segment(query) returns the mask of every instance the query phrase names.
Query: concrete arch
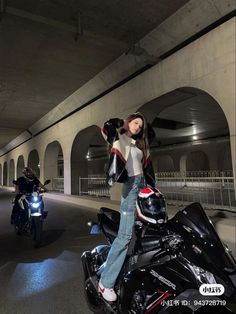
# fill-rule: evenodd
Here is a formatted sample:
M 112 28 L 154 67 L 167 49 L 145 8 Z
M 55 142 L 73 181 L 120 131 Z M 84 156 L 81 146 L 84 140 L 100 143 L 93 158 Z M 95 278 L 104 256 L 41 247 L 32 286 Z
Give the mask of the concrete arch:
M 189 86 L 180 87 L 157 98 L 141 106 L 138 110 L 142 112 L 154 128 L 157 138 L 153 146 L 162 147 L 169 146 L 171 154 L 174 158 L 178 154 L 176 150 L 177 148 L 176 144 L 181 143 L 187 143 L 189 147 L 185 147 L 188 155 L 194 148 L 190 146 L 197 140 L 200 141 L 206 138 L 229 137 L 230 132 L 229 125 L 225 112 L 220 105 L 210 94 L 203 90 Z M 209 162 L 206 156 L 195 153 L 190 156 L 196 158 L 196 164 L 191 164 L 189 157 L 184 157 L 180 158 L 180 171 L 201 170 L 209 170 Z M 216 141 L 211 147 L 209 154 L 218 147 L 218 145 Z M 184 165 L 185 161 L 189 164 Z
M 90 151 L 91 148 L 97 148 L 102 147 L 106 145 L 106 143 L 101 134 L 100 127 L 93 125 L 84 129 L 78 133 L 74 139 L 71 152 L 71 193 L 77 195 L 79 192 L 79 177 L 83 177 L 87 178 L 89 173 L 88 168 L 89 160 L 91 156 Z M 86 190 L 86 183 L 83 188 Z
M 0 164 L 0 185 L 4 184 L 3 183 L 3 177 L 2 179 L 3 175 L 2 164 Z
M 51 182 L 48 186 L 49 189 L 64 191 L 64 165 L 63 152 L 61 144 L 57 141 L 53 141 L 47 145 L 44 156 L 44 177 L 51 180 Z M 59 178 L 63 178 L 60 181 Z
M 157 138 L 164 135 L 166 141 L 159 140 L 159 147 L 164 143 L 166 145 L 170 144 L 167 138 L 172 138 L 176 139 L 174 132 L 179 134 L 181 137 L 181 141 L 192 141 L 194 135 L 199 139 L 204 130 L 203 125 L 207 126 L 206 115 L 214 113 L 215 121 L 220 119 L 221 125 L 221 130 L 222 134 L 230 134 L 229 122 L 224 111 L 220 105 L 210 94 L 203 90 L 188 86 L 181 87 L 162 95 L 144 104 L 138 108 L 138 111 L 142 112 L 150 124 L 151 123 L 158 131 Z M 216 128 L 213 120 L 209 136 L 215 136 L 215 133 L 220 132 Z M 200 121 L 202 116 L 205 121 Z M 184 123 L 186 119 L 188 123 Z M 202 127 L 200 126 L 200 122 L 202 123 Z
M 3 167 L 3 185 L 6 186 L 7 186 L 8 182 L 8 168 L 7 163 L 5 160 Z
M 15 163 L 13 159 L 11 159 L 9 165 L 9 186 L 14 186 L 13 182 L 12 182 L 15 178 Z
M 22 171 L 25 166 L 24 157 L 23 155 L 20 155 L 17 160 L 17 167 L 16 171 L 17 173 L 17 178 L 21 176 L 22 175 Z
M 207 155 L 202 151 L 192 151 L 194 152 L 190 152 L 187 156 L 186 163 L 186 171 L 199 171 L 203 170 L 204 171 L 208 171 L 209 169 L 209 161 Z
M 31 167 L 35 172 L 37 177 L 39 178 L 40 176 L 40 163 L 38 151 L 35 149 L 33 150 L 29 153 L 28 159 L 27 166 Z

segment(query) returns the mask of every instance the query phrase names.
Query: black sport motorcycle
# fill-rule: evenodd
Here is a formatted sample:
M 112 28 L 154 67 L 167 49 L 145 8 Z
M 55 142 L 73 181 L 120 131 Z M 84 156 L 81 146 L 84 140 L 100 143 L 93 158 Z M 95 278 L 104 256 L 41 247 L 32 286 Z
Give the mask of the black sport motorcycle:
M 41 246 L 43 231 L 43 220 L 47 218 L 48 211 L 44 209 L 44 204 L 43 197 L 44 187 L 52 181 L 46 180 L 42 187 L 34 187 L 33 192 L 29 193 L 22 194 L 20 198 L 16 202 L 17 210 L 15 214 L 14 221 L 14 228 L 17 235 L 26 235 L 31 236 L 35 248 Z
M 108 302 L 102 298 L 97 289 L 99 279 L 111 245 L 117 234 L 120 216 L 119 212 L 106 208 L 101 208 L 98 214 L 99 225 L 93 224 L 92 229 L 100 227 L 108 241 L 109 245 L 99 245 L 91 251 L 85 251 L 81 257 L 84 274 L 85 295 L 89 308 L 93 313 L 102 314 L 106 313 L 133 314 L 168 314 L 213 313 L 217 314 L 224 313 L 234 313 L 233 307 L 236 302 L 236 262 L 230 250 L 222 243 L 211 222 L 199 203 L 194 203 L 177 212 L 175 216 L 162 225 L 156 226 L 142 222 L 137 218 L 134 226 L 132 239 L 129 245 L 127 256 L 114 288 L 118 297 L 116 302 Z

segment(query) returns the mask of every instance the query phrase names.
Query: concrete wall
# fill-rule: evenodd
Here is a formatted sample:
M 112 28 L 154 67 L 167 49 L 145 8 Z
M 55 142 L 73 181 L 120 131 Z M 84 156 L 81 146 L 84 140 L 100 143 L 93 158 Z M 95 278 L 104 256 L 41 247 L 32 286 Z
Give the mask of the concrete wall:
M 48 144 L 54 141 L 58 141 L 61 145 L 64 157 L 64 166 L 65 194 L 71 194 L 71 154 L 74 141 L 79 132 L 92 126 L 101 126 L 104 120 L 116 116 L 124 118 L 151 100 L 181 87 L 191 87 L 203 90 L 215 99 L 224 112 L 229 126 L 232 160 L 234 175 L 236 179 L 235 148 L 236 135 L 235 124 L 235 18 L 233 18 L 189 45 L 140 75 L 96 101 L 89 106 L 60 122 L 44 132 L 0 158 L 0 162 L 2 167 L 6 161 L 9 168 L 9 162 L 12 158 L 16 163 L 18 156 L 23 155 L 24 160 L 28 160 L 29 153 L 35 148 L 38 153 L 40 165 L 40 178 L 44 181 L 44 161 L 45 151 Z M 75 94 L 76 100 L 79 102 L 80 95 Z M 81 144 L 78 151 L 83 149 Z

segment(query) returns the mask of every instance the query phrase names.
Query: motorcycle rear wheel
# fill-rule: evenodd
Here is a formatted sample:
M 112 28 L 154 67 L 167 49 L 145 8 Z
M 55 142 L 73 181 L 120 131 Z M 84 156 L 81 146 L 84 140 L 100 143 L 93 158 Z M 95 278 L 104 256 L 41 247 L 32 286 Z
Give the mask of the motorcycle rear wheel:
M 99 298 L 98 293 L 94 288 L 94 287 L 91 282 L 90 279 L 87 279 L 84 283 L 84 291 L 86 300 L 89 308 L 93 313 L 98 314 L 108 314 L 108 313 L 101 299 Z
M 23 233 L 24 232 L 20 229 L 22 228 L 20 228 L 16 225 L 14 225 L 14 229 L 15 233 L 17 236 L 21 236 Z

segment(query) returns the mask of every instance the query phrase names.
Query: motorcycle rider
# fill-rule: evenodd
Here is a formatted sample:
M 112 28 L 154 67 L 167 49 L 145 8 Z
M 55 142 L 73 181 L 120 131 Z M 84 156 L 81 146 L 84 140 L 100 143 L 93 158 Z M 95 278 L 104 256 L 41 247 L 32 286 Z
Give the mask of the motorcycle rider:
M 147 125 L 145 118 L 141 113 L 137 112 L 130 115 L 125 121 L 117 118 L 111 119 L 105 123 L 101 133 L 107 141 L 112 146 L 107 174 L 108 183 L 111 187 L 114 182 L 119 182 L 124 183 L 122 193 L 120 209 L 121 215 L 118 234 L 111 247 L 98 286 L 98 290 L 106 301 L 116 301 L 117 296 L 113 288 L 126 256 L 128 245 L 132 236 L 132 231 L 135 219 L 135 207 L 136 199 L 141 188 L 145 187 L 145 183 L 155 188 L 155 178 L 149 151 L 149 145 L 155 134 L 150 125 Z
M 20 177 L 13 181 L 15 185 L 16 197 L 15 195 L 14 203 L 11 216 L 11 224 L 14 224 L 14 220 L 16 216 L 16 214 L 19 208 L 19 206 L 18 202 L 22 195 L 26 193 L 32 193 L 34 188 L 42 187 L 43 185 L 42 184 L 37 177 L 34 171 L 29 167 L 24 167 L 22 171 L 23 176 Z

